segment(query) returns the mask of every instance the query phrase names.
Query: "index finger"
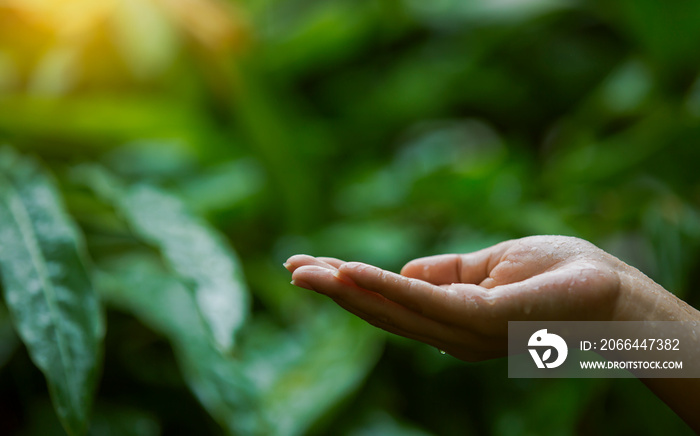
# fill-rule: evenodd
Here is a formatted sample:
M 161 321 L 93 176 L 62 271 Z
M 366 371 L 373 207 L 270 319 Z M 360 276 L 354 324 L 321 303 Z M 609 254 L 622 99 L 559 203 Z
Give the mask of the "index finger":
M 283 265 L 288 271 L 293 272 L 300 267 L 309 265 L 318 266 L 329 269 L 334 270 L 338 267 L 336 265 L 342 264 L 342 261 L 331 258 L 318 258 L 308 255 L 302 254 L 298 254 L 290 257 Z
M 428 318 L 442 322 L 455 323 L 459 320 L 464 323 L 464 313 L 469 307 L 476 308 L 483 305 L 483 300 L 488 298 L 488 291 L 484 288 L 474 285 L 465 285 L 459 291 L 446 287 L 437 286 L 422 280 L 407 277 L 369 265 L 356 262 L 349 262 L 339 267 L 338 272 L 339 278 L 350 281 L 359 287 L 381 295 L 390 300 L 414 311 Z

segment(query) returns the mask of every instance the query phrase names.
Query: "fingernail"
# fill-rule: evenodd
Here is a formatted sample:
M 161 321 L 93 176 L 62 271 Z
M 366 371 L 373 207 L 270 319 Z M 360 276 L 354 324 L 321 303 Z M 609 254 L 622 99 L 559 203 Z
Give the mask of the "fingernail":
M 292 285 L 306 289 L 310 290 L 315 291 L 307 282 L 301 280 L 295 279 L 290 282 Z
M 291 269 L 292 264 L 288 262 L 284 262 L 283 265 L 284 268 L 291 272 L 291 271 L 290 267 Z
M 334 277 L 343 282 L 350 285 L 355 286 L 356 286 L 355 282 L 349 277 L 341 272 L 337 270 L 333 273 Z

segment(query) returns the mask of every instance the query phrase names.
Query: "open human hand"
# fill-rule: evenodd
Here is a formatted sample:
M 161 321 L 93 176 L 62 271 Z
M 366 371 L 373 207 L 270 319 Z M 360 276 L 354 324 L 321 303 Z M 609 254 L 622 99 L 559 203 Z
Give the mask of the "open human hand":
M 507 322 L 521 320 L 624 320 L 691 321 L 690 325 L 700 324 L 700 312 L 676 297 L 638 270 L 581 239 L 557 236 L 534 236 L 504 242 L 474 253 L 437 255 L 413 260 L 404 266 L 400 275 L 367 264 L 301 255 L 292 256 L 284 265 L 292 274 L 293 284 L 327 295 L 344 308 L 374 325 L 390 332 L 427 343 L 466 361 L 482 360 L 507 355 Z M 646 385 L 700 434 L 700 416 L 697 412 L 697 397 L 700 392 L 700 379 L 642 379 Z M 690 347 L 679 358 L 697 362 L 696 348 Z M 691 328 L 687 335 L 696 336 Z
M 605 320 L 620 319 L 618 311 L 621 261 L 584 240 L 559 236 L 535 236 L 505 242 L 470 254 L 450 254 L 419 258 L 406 264 L 399 275 L 367 264 L 301 255 L 292 256 L 284 265 L 292 274 L 293 284 L 327 295 L 342 307 L 370 323 L 387 331 L 432 345 L 462 360 L 475 361 L 506 355 L 507 349 L 507 322 L 519 320 Z

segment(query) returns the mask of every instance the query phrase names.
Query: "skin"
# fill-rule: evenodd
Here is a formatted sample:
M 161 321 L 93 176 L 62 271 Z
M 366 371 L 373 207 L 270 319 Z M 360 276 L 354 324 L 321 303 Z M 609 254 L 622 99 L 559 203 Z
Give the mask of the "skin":
M 416 259 L 405 265 L 400 275 L 360 262 L 345 262 L 337 259 L 302 255 L 292 256 L 284 265 L 292 274 L 292 284 L 327 295 L 343 308 L 386 331 L 429 344 L 465 361 L 478 361 L 505 356 L 507 352 L 507 322 L 521 320 L 700 321 L 700 313 L 664 289 L 639 271 L 584 240 L 559 236 L 535 236 L 503 242 L 475 253 L 438 255 Z M 644 383 L 696 431 L 700 433 L 700 416 L 697 412 L 695 399 L 700 389 L 700 379 L 643 379 Z

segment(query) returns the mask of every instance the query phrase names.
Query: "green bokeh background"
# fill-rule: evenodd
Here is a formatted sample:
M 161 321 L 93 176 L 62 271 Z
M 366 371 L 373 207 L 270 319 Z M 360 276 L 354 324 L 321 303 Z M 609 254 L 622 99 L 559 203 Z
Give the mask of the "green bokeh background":
M 316 392 L 317 417 L 297 416 L 301 433 L 361 435 L 690 434 L 690 429 L 637 380 L 508 380 L 505 360 L 466 364 L 418 343 L 378 333 L 352 320 L 322 297 L 291 286 L 281 262 L 299 252 L 367 262 L 395 271 L 412 258 L 440 253 L 473 251 L 506 239 L 538 234 L 563 234 L 585 238 L 635 266 L 680 297 L 699 308 L 700 249 L 700 2 L 685 0 L 667 3 L 655 1 L 479 0 L 282 0 L 238 1 L 229 9 L 205 0 L 192 1 L 187 12 L 199 25 L 177 19 L 164 1 L 122 0 L 132 11 L 76 42 L 60 42 L 61 21 L 45 34 L 25 30 L 15 9 L 0 5 L 0 140 L 24 154 L 37 156 L 55 176 L 68 209 L 85 236 L 94 263 L 131 253 L 139 245 L 124 229 L 117 213 L 97 202 L 76 179 L 76 169 L 97 163 L 129 183 L 147 182 L 180 196 L 192 212 L 218 229 L 239 255 L 252 297 L 253 318 L 282 331 L 322 332 L 337 323 L 351 323 L 354 334 L 339 336 L 353 343 L 327 342 L 322 349 L 354 375 L 341 395 L 327 400 Z M 187 388 L 168 338 L 130 311 L 106 303 L 107 327 L 103 370 L 95 404 L 92 434 L 225 434 L 228 430 L 206 412 Z M 53 415 L 43 380 L 9 326 L 3 311 L 0 336 L 0 429 L 3 434 L 63 434 Z M 302 403 L 314 380 L 299 379 L 280 394 Z M 357 341 L 367 341 L 373 355 L 353 360 L 342 356 Z M 284 362 L 285 346 L 269 343 L 260 359 Z M 218 33 L 210 28 L 211 12 L 224 21 Z

